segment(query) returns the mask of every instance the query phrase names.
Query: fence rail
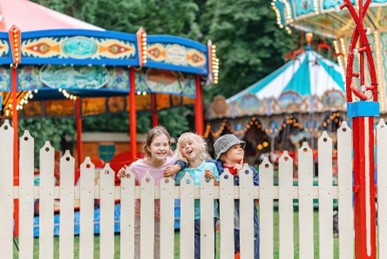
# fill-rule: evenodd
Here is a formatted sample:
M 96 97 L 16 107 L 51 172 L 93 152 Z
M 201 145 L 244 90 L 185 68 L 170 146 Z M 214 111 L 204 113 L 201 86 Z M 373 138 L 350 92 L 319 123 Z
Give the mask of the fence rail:
M 14 201 L 19 200 L 19 258 L 33 258 L 34 240 L 33 232 L 34 202 L 38 198 L 40 202 L 39 249 L 39 258 L 54 258 L 53 228 L 54 203 L 60 200 L 60 221 L 59 250 L 60 258 L 74 258 L 74 203 L 79 200 L 80 213 L 79 258 L 94 258 L 94 205 L 95 199 L 100 199 L 100 227 L 99 254 L 100 258 L 133 258 L 134 249 L 135 199 L 141 199 L 141 243 L 140 250 L 143 258 L 153 258 L 154 200 L 159 200 L 161 208 L 160 225 L 161 258 L 173 258 L 175 244 L 180 243 L 180 258 L 194 258 L 194 206 L 194 199 L 201 199 L 202 249 L 202 258 L 214 258 L 213 200 L 218 200 L 220 205 L 220 246 L 216 253 L 221 258 L 234 258 L 233 252 L 234 199 L 240 199 L 241 216 L 240 234 L 241 252 L 242 258 L 254 258 L 252 201 L 259 198 L 260 238 L 260 258 L 269 259 L 274 258 L 274 250 L 278 250 L 280 259 L 303 258 L 308 259 L 316 257 L 315 242 L 319 243 L 319 258 L 334 258 L 333 203 L 336 199 L 339 209 L 339 258 L 347 259 L 354 257 L 352 191 L 352 131 L 345 122 L 337 132 L 337 162 L 338 166 L 337 185 L 333 183 L 332 139 L 325 133 L 318 139 L 318 186 L 314 186 L 314 164 L 312 151 L 305 142 L 298 151 L 298 187 L 293 184 L 294 161 L 285 151 L 280 158 L 278 164 L 278 183 L 274 182 L 274 167 L 266 157 L 259 167 L 260 186 L 253 186 L 251 170 L 244 166 L 240 179 L 240 186 L 233 186 L 233 176 L 227 172 L 221 176 L 220 186 L 213 186 L 212 182 L 202 181 L 201 187 L 195 187 L 191 181 L 182 180 L 181 186 L 175 186 L 173 179 L 163 178 L 159 187 L 155 187 L 152 176 L 146 175 L 142 180 L 140 186 L 135 186 L 134 176 L 122 179 L 120 187 L 114 184 L 114 171 L 107 165 L 99 172 L 100 184 L 95 186 L 95 167 L 87 157 L 80 167 L 80 184 L 74 187 L 75 160 L 67 151 L 60 160 L 60 186 L 54 186 L 54 150 L 48 141 L 40 150 L 40 186 L 34 186 L 34 140 L 27 130 L 20 139 L 20 186 L 13 186 L 13 130 L 7 121 L 0 129 L 0 226 L 0 258 L 13 258 L 13 222 Z M 377 127 L 377 152 L 378 170 L 379 258 L 387 258 L 387 200 L 387 161 L 386 157 L 387 137 L 385 124 L 382 120 Z M 114 228 L 115 204 L 117 200 L 121 200 L 120 212 L 120 242 L 119 255 L 115 253 Z M 181 199 L 180 240 L 175 240 L 174 229 L 174 199 Z M 278 207 L 279 243 L 274 243 L 274 225 L 273 210 Z M 298 236 L 294 237 L 294 199 L 298 199 Z M 318 226 L 314 221 L 314 199 L 318 200 Z M 295 251 L 296 238 L 299 243 L 299 249 Z M 314 228 L 319 229 L 316 241 Z

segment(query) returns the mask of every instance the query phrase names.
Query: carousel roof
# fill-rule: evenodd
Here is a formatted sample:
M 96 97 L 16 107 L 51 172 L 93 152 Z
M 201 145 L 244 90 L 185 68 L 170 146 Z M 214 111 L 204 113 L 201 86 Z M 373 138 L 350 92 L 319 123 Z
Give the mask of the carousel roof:
M 339 65 L 332 61 L 311 50 L 306 50 L 269 75 L 247 88 L 227 99 L 221 96 L 216 97 L 208 110 L 207 115 L 207 119 L 226 118 L 235 118 L 252 115 L 265 116 L 269 116 L 273 114 L 296 113 L 311 113 L 329 111 L 342 111 L 346 109 L 346 105 L 343 74 Z
M 301 96 L 321 96 L 329 90 L 336 90 L 344 92 L 344 84 L 342 71 L 339 66 L 339 65 L 332 61 L 311 50 L 307 50 L 290 61 L 266 77 L 251 86 L 231 97 L 227 99 L 227 102 L 233 102 L 242 99 L 244 95 L 251 94 L 260 99 L 269 98 L 277 98 L 283 93 L 289 91 L 299 94 Z
M 166 35 L 147 35 L 143 28 L 134 34 L 106 30 L 26 0 L 0 0 L 0 91 L 3 108 L 11 115 L 11 75 L 9 66 L 17 61 L 17 106 L 22 109 L 21 116 L 74 116 L 75 106 L 74 98 L 82 96 L 82 116 L 129 111 L 128 94 L 130 90 L 129 67 L 135 68 L 134 79 L 137 97 L 136 108 L 143 111 L 150 110 L 151 103 L 156 103 L 155 107 L 157 111 L 180 105 L 193 104 L 196 96 L 195 75 L 202 75 L 202 80 L 206 80 L 213 70 L 208 58 L 217 54 L 211 52 L 212 46 L 210 42 L 206 45 L 181 37 Z M 152 99 L 153 94 L 157 94 L 157 98 Z M 209 78 L 208 83 L 213 84 Z
M 20 30 L 25 32 L 28 31 L 46 30 L 55 29 L 75 29 L 98 30 L 105 30 L 101 28 L 66 15 L 29 1 L 25 0 L 0 0 L 0 31 L 8 31 L 15 24 Z

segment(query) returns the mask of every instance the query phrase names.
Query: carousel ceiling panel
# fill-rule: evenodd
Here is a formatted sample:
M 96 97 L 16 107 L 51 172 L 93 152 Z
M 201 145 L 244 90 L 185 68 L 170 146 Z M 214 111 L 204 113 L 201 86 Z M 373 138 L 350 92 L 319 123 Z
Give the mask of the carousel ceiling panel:
M 277 23 L 281 26 L 287 26 L 292 27 L 306 31 L 317 33 L 334 38 L 340 37 L 352 33 L 355 27 L 352 19 L 346 9 L 338 12 L 337 9 L 341 2 L 336 0 L 273 0 L 272 5 L 277 17 Z M 386 22 L 387 0 L 373 0 L 365 17 L 365 27 L 369 27 L 373 30 L 379 30 L 386 27 Z M 356 6 L 359 1 L 350 1 Z
M 306 32 L 310 32 L 335 39 L 333 43 L 338 62 L 343 69 L 346 69 L 348 51 L 354 29 L 355 29 L 354 22 L 346 7 L 338 13 L 336 9 L 343 1 L 329 0 L 307 0 L 303 1 L 295 0 L 273 0 L 272 5 L 277 17 L 277 22 L 280 27 L 299 29 Z M 380 109 L 382 113 L 387 113 L 387 60 L 386 42 L 387 38 L 387 0 L 373 0 L 370 4 L 364 18 L 364 27 L 369 29 L 368 37 L 372 50 L 377 74 Z M 370 84 L 369 79 L 368 65 L 365 70 L 366 77 L 365 84 Z M 359 63 L 356 57 L 354 64 L 354 71 L 359 71 Z M 355 79 L 353 83 L 355 87 L 359 87 L 360 83 Z M 350 1 L 357 9 L 358 1 Z

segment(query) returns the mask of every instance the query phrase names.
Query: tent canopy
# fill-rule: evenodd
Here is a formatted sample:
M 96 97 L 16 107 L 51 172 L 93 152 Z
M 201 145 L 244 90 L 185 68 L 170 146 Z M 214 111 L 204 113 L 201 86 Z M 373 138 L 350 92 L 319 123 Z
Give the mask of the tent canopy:
M 233 118 L 254 115 L 269 116 L 273 114 L 291 113 L 295 112 L 302 113 L 306 113 L 321 112 L 329 110 L 345 110 L 346 103 L 345 98 L 343 74 L 339 65 L 332 61 L 311 50 L 306 50 L 269 75 L 254 84 L 224 101 L 224 97 L 219 97 L 215 98 L 207 112 L 207 119 L 226 118 Z
M 0 31 L 8 32 L 8 31 L 14 24 L 22 31 L 26 32 L 27 31 L 47 30 L 54 29 L 75 29 L 98 30 L 103 30 L 102 28 L 95 26 L 58 12 L 32 2 L 25 0 L 0 0 Z
M 309 50 L 299 55 L 266 77 L 237 94 L 227 99 L 228 102 L 232 102 L 240 100 L 245 94 L 254 94 L 258 99 L 271 98 L 277 98 L 283 93 L 287 91 L 291 91 L 303 96 L 322 96 L 329 90 L 336 90 L 344 92 L 344 86 L 343 75 L 339 65 L 330 60 L 325 58 L 313 51 Z

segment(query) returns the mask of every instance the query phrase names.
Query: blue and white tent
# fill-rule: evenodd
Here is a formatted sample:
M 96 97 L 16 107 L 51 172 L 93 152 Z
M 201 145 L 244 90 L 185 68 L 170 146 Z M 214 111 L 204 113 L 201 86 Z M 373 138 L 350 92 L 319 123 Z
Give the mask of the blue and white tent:
M 309 50 L 299 55 L 294 59 L 290 61 L 266 77 L 237 94 L 227 99 L 228 102 L 239 101 L 245 94 L 254 94 L 260 99 L 269 98 L 273 97 L 278 98 L 283 92 L 290 91 L 297 93 L 301 96 L 322 96 L 329 90 L 336 90 L 344 92 L 344 83 L 342 70 L 338 64 L 324 57 L 313 51 Z
M 226 117 L 233 118 L 254 115 L 267 115 L 287 113 L 311 113 L 329 111 L 344 111 L 346 107 L 344 80 L 342 69 L 338 64 L 330 60 L 311 50 L 306 50 L 266 77 L 235 95 L 225 100 L 215 99 L 211 106 L 207 115 L 207 119 L 222 118 Z

